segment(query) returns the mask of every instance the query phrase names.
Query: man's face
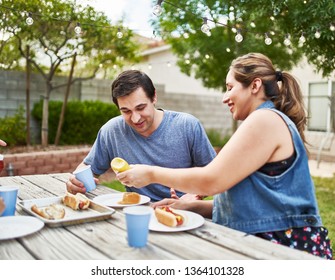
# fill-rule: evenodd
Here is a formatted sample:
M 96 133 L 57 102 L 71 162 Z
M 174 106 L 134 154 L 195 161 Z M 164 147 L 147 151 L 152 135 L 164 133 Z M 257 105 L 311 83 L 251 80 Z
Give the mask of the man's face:
M 125 120 L 125 122 L 143 136 L 146 137 L 150 136 L 155 130 L 159 126 L 155 121 L 155 117 L 156 109 L 155 111 L 156 95 L 153 101 L 150 100 L 142 88 L 139 88 L 133 92 L 129 95 L 117 98 L 118 103 L 121 113 Z

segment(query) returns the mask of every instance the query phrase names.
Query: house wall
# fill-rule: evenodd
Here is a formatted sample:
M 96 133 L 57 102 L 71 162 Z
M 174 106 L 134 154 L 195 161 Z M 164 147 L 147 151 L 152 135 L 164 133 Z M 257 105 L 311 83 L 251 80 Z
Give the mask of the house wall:
M 199 119 L 206 129 L 216 129 L 225 134 L 230 132 L 231 122 L 231 117 L 227 108 L 223 107 L 221 101 L 222 95 L 216 94 L 209 94 L 205 91 L 198 93 L 191 91 L 186 92 L 181 91 L 177 92 L 169 92 L 166 84 L 159 84 L 160 80 L 156 81 L 152 78 L 157 90 L 158 100 L 158 106 L 165 109 L 187 112 L 194 115 Z M 6 71 L 0 71 L 0 118 L 7 116 L 13 116 L 21 104 L 26 109 L 26 84 L 24 72 Z M 93 79 L 76 83 L 71 87 L 69 99 L 90 100 L 100 100 L 104 102 L 112 102 L 111 95 L 111 80 L 106 80 Z M 42 77 L 36 74 L 32 74 L 30 84 L 30 109 L 33 108 L 34 103 L 39 102 L 45 95 L 45 83 Z M 39 129 L 39 125 L 31 118 L 31 126 L 32 143 L 39 143 L 40 136 Z M 50 100 L 62 100 L 67 87 L 63 87 L 51 93 Z M 66 84 L 66 78 L 60 77 L 56 77 L 54 81 L 55 85 L 62 84 Z M 181 78 L 173 83 L 176 90 L 179 83 L 181 89 L 185 88 Z M 150 76 L 152 74 L 147 72 Z

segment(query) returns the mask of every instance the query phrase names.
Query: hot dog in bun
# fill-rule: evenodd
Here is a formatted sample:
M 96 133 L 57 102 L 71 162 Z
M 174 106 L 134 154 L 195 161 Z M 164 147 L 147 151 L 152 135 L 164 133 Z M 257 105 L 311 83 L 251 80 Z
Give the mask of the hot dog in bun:
M 185 224 L 185 217 L 179 213 L 177 212 L 172 208 L 167 206 L 162 206 L 164 207 L 159 207 L 155 208 L 155 215 L 158 221 L 159 222 L 165 225 L 170 227 L 174 227 L 179 226 Z
M 89 208 L 90 204 L 90 200 L 84 195 L 80 193 L 78 193 L 75 195 L 74 195 L 70 193 L 66 193 L 66 194 L 63 198 L 63 203 L 74 210 L 83 210 Z

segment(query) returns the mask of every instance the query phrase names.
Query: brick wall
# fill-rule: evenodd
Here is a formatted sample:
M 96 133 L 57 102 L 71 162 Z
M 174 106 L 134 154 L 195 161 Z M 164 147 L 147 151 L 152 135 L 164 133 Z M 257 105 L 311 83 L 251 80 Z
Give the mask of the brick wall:
M 0 176 L 8 176 L 6 169 L 7 169 L 9 164 L 11 163 L 14 169 L 14 175 L 23 175 L 40 174 L 57 173 L 72 172 L 88 153 L 91 147 L 86 148 L 78 148 L 63 150 L 46 151 L 12 154 L 5 154 L 4 157 L 5 166 Z

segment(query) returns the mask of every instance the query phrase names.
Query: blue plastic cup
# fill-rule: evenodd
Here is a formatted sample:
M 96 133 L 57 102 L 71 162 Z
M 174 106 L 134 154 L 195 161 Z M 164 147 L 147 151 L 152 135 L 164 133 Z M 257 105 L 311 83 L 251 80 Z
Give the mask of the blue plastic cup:
M 128 207 L 125 207 L 123 211 L 126 217 L 127 233 L 128 245 L 132 247 L 137 247 L 137 248 L 146 246 L 148 238 L 150 218 L 153 210 L 150 206 L 132 206 Z
M 17 198 L 19 187 L 17 186 L 0 186 L 0 197 L 2 197 L 5 204 L 5 209 L 3 213 L 0 216 L 14 216 L 15 214 Z
M 87 192 L 94 190 L 96 187 L 96 185 L 94 179 L 93 173 L 91 169 L 91 165 L 90 165 L 83 167 L 76 170 L 73 173 L 77 179 L 83 183 L 86 189 L 86 193 Z

